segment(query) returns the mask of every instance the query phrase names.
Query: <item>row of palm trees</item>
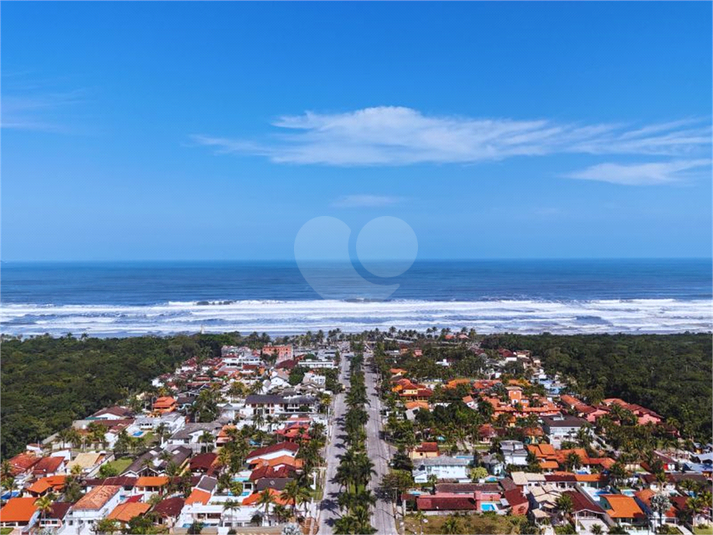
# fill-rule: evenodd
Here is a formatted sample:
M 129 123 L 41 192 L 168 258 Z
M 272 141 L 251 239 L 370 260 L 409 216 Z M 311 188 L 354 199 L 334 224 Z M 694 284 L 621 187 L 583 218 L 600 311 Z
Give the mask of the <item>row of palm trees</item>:
M 376 531 L 371 524 L 371 507 L 376 503 L 376 498 L 368 486 L 374 471 L 374 466 L 366 452 L 366 436 L 365 427 L 369 417 L 364 407 L 368 401 L 363 366 L 363 353 L 358 353 L 352 359 L 350 369 L 350 387 L 346 395 L 347 411 L 344 417 L 343 428 L 346 438 L 347 450 L 340 458 L 340 462 L 335 475 L 335 480 L 343 489 L 337 501 L 343 516 L 335 522 L 334 531 L 338 534 L 368 534 Z

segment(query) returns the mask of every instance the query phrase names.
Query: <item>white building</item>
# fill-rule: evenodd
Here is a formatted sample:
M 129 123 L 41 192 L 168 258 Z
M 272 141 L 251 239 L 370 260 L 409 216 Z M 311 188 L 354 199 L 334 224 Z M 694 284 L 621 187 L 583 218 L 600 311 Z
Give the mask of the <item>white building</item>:
M 428 458 L 414 460 L 414 466 L 413 473 L 415 483 L 427 483 L 430 476 L 434 475 L 439 480 L 452 479 L 469 482 L 470 480 L 468 470 L 470 460 L 465 458 L 443 456 Z
M 65 519 L 65 527 L 62 533 L 70 535 L 95 535 L 94 527 L 97 522 L 105 517 L 120 503 L 122 487 L 114 485 L 102 485 L 94 488 L 87 493 L 75 504 L 70 509 Z

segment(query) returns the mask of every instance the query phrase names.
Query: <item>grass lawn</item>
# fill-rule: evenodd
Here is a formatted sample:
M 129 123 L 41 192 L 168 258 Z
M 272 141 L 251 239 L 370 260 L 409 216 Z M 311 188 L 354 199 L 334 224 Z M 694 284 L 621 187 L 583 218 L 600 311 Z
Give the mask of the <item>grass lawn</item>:
M 3 527 L 1 528 L 0 529 L 0 535 L 9 535 L 13 530 L 13 528 L 11 527 Z
M 109 462 L 107 465 L 110 466 L 116 470 L 119 475 L 130 466 L 129 465 L 134 461 L 129 457 L 125 457 L 120 459 Z
M 693 528 L 693 531 L 694 535 L 713 535 L 713 526 L 708 525 L 710 526 L 698 526 Z
M 502 516 L 489 514 L 476 514 L 457 516 L 460 527 L 459 533 L 468 534 L 514 534 L 519 532 L 518 527 L 521 521 L 526 521 L 515 517 Z M 427 515 L 428 522 L 423 525 L 423 531 L 424 535 L 432 535 L 442 533 L 442 528 L 444 523 L 449 517 L 449 515 Z M 412 513 L 406 516 L 405 529 L 406 534 L 415 534 L 420 535 L 420 526 Z

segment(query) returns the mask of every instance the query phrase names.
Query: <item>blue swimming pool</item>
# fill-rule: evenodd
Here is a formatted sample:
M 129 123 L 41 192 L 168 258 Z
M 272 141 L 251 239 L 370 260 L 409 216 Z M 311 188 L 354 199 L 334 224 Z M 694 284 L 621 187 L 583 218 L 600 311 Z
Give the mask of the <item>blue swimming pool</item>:
M 482 512 L 493 512 L 497 511 L 496 505 L 492 503 L 481 503 L 480 508 Z

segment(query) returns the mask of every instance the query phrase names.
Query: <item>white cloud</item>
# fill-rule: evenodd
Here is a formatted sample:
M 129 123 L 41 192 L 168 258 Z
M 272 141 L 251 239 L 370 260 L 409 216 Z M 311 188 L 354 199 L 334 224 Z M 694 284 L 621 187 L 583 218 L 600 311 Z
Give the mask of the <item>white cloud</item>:
M 488 119 L 451 116 L 427 116 L 416 110 L 403 107 L 373 107 L 345 113 L 324 114 L 309 112 L 302 115 L 281 117 L 272 125 L 281 130 L 279 135 L 267 141 L 222 138 L 210 136 L 193 136 L 194 142 L 212 147 L 218 152 L 260 155 L 278 163 L 335 165 L 340 166 L 399 165 L 425 163 L 471 163 L 500 160 L 510 157 L 571 153 L 599 155 L 650 155 L 682 157 L 709 149 L 711 142 L 711 124 L 695 119 L 632 127 L 621 124 L 587 124 L 566 123 L 545 119 L 538 120 Z
M 363 195 L 349 195 L 341 197 L 333 202 L 331 206 L 336 207 L 349 208 L 356 207 L 382 207 L 397 204 L 405 200 L 401 197 L 386 196 L 362 194 Z
M 711 160 L 702 159 L 694 160 L 680 160 L 665 162 L 657 162 L 630 164 L 604 163 L 592 166 L 583 170 L 565 175 L 569 178 L 587 180 L 602 181 L 617 184 L 638 186 L 643 185 L 655 185 L 679 182 L 700 174 L 700 169 L 711 166 Z
M 2 101 L 2 129 L 9 129 L 43 131 L 48 132 L 64 132 L 69 131 L 65 125 L 65 114 L 68 106 L 82 102 L 85 93 L 84 89 L 75 91 L 56 93 L 20 93 L 3 96 Z

